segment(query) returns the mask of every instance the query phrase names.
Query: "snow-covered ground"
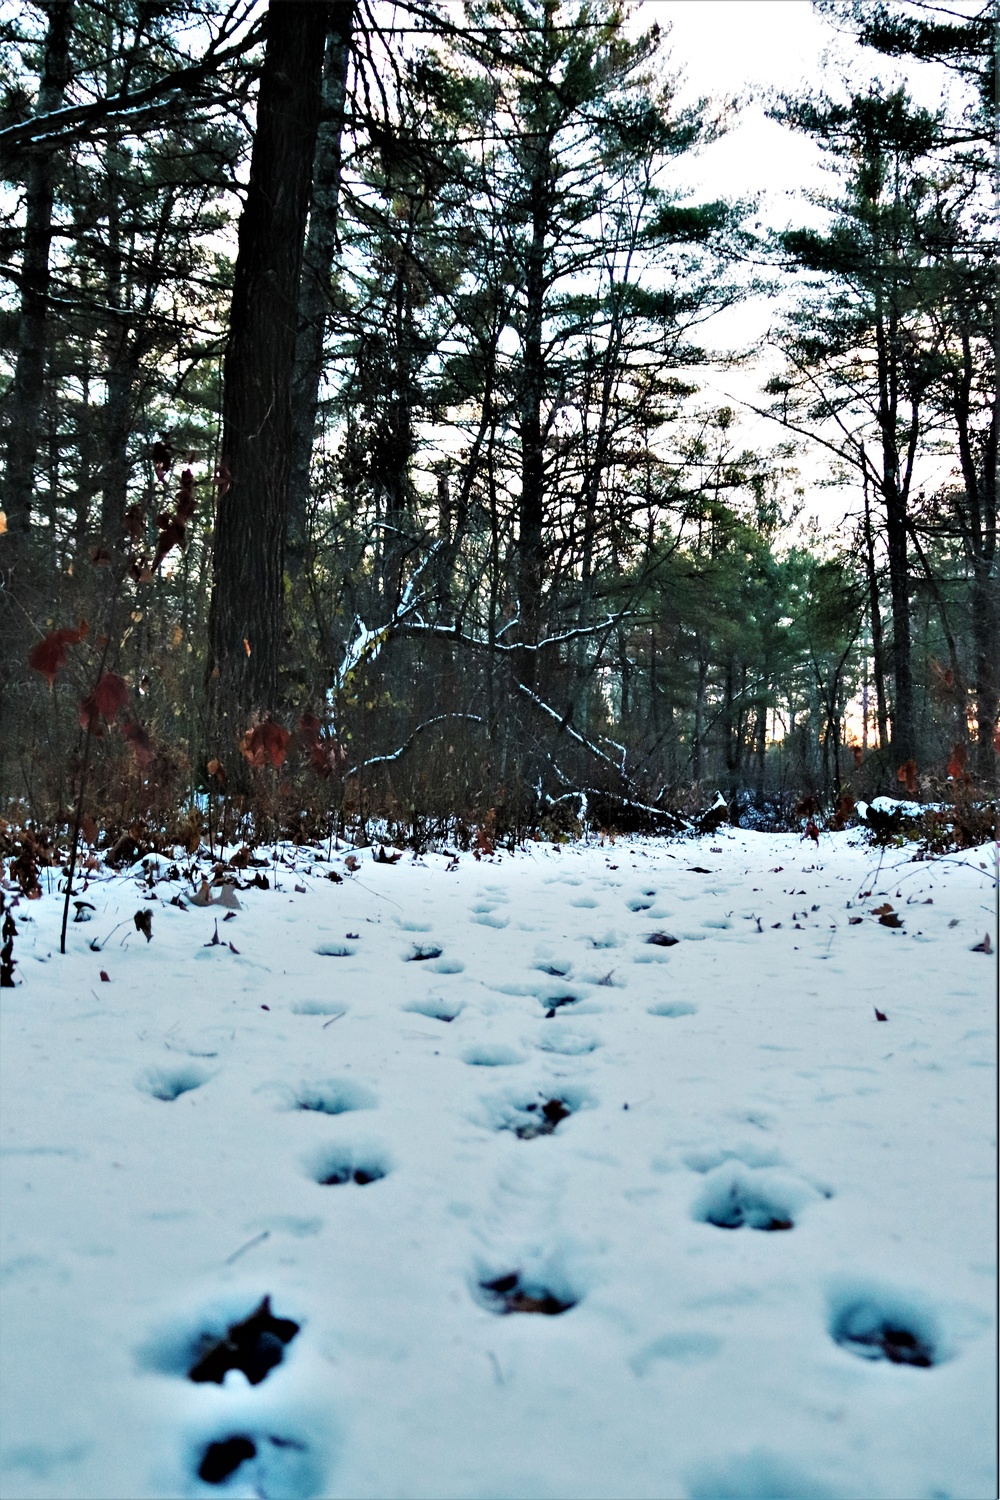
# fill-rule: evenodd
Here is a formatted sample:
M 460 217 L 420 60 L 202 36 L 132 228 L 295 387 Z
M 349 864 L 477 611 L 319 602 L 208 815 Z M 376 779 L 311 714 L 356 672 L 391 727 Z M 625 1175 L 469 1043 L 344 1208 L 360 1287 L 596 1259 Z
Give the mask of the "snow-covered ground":
M 799 838 L 728 831 L 692 843 L 622 840 L 451 861 L 441 854 L 345 868 L 347 852 L 290 851 L 261 871 L 270 887 L 238 890 L 239 909 L 194 906 L 186 856 L 175 879 L 95 872 L 85 896 L 96 908 L 58 956 L 59 895 L 15 906 L 17 987 L 2 990 L 2 1438 L 0 1490 L 5 1500 L 191 1496 L 340 1497 L 736 1497 L 865 1500 L 975 1500 L 995 1496 L 995 1099 L 997 935 L 991 850 L 924 863 L 862 846 L 857 833 Z M 152 910 L 149 943 L 132 917 Z M 988 929 L 994 954 L 972 951 Z

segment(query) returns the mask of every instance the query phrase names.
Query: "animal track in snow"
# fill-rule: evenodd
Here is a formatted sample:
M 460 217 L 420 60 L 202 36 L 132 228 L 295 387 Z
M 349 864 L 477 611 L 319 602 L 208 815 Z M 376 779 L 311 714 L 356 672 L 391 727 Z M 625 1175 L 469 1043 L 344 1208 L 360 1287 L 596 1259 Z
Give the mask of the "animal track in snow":
M 300 1331 L 300 1323 L 290 1318 L 276 1316 L 272 1310 L 270 1296 L 266 1295 L 247 1311 L 246 1302 L 226 1305 L 203 1313 L 193 1325 L 199 1330 L 192 1334 L 190 1321 L 161 1331 L 139 1354 L 140 1365 L 161 1374 L 182 1376 L 195 1383 L 223 1384 L 230 1371 L 240 1371 L 251 1385 L 258 1385 L 284 1360 L 286 1350 Z
M 356 951 L 355 947 L 351 944 L 336 942 L 326 942 L 318 945 L 313 951 L 319 956 L 340 958 L 353 956 Z
M 590 935 L 587 940 L 593 949 L 608 949 L 622 946 L 622 937 L 615 929 L 610 929 L 602 935 Z
M 510 1066 L 525 1062 L 525 1054 L 507 1044 L 498 1042 L 483 1042 L 469 1048 L 462 1054 L 463 1061 L 472 1066 L 489 1067 Z
M 201 1444 L 195 1454 L 195 1475 L 206 1485 L 225 1486 L 225 1493 L 230 1493 L 229 1481 L 253 1486 L 248 1492 L 264 1500 L 310 1500 L 321 1493 L 323 1486 L 322 1467 L 307 1443 L 300 1437 L 247 1427 L 242 1430 L 225 1433 L 205 1444 Z
M 441 959 L 443 949 L 435 944 L 419 944 L 415 943 L 402 955 L 405 962 L 417 962 Z
M 549 1029 L 536 1041 L 537 1048 L 546 1052 L 570 1056 L 584 1055 L 597 1049 L 600 1044 L 596 1038 L 583 1034 L 560 1029 Z
M 309 1159 L 309 1174 L 317 1184 L 325 1186 L 351 1183 L 363 1186 L 385 1178 L 391 1169 L 387 1155 L 377 1148 L 355 1147 L 340 1144 L 328 1146 L 312 1154 Z
M 933 1310 L 920 1298 L 898 1293 L 884 1287 L 854 1285 L 835 1292 L 831 1300 L 830 1333 L 835 1342 L 847 1351 L 868 1360 L 885 1360 L 894 1364 L 928 1368 L 940 1363 L 946 1356 Z
M 496 929 L 503 929 L 509 925 L 510 918 L 496 913 L 491 910 L 473 912 L 471 920 L 476 923 Z
M 676 1018 L 689 1015 L 697 1014 L 698 1008 L 694 1003 L 683 1001 L 664 1001 L 655 1004 L 647 1008 L 648 1014 L 660 1017 Z
M 451 1001 L 438 997 L 429 997 L 422 999 L 416 999 L 408 1003 L 404 1008 L 407 1012 L 419 1014 L 431 1019 L 435 1019 L 447 1023 L 453 1022 L 465 1007 L 462 1002 L 455 1000 Z
M 577 1304 L 578 1298 L 561 1288 L 557 1291 L 539 1281 L 523 1279 L 521 1271 L 515 1270 L 477 1281 L 476 1299 L 489 1311 L 501 1315 L 516 1313 L 532 1313 L 553 1316 L 566 1312 Z
M 594 1102 L 584 1090 L 559 1084 L 526 1093 L 510 1092 L 483 1100 L 483 1117 L 492 1129 L 510 1131 L 523 1140 L 530 1140 L 543 1135 L 551 1135 L 565 1118 Z
M 326 1080 L 310 1083 L 304 1083 L 294 1093 L 294 1109 L 336 1115 L 358 1110 L 371 1109 L 377 1107 L 377 1100 L 372 1091 L 352 1080 Z
M 258 1385 L 284 1359 L 284 1348 L 293 1341 L 301 1327 L 295 1320 L 275 1317 L 271 1310 L 270 1297 L 266 1295 L 257 1307 L 242 1320 L 229 1325 L 221 1338 L 208 1332 L 199 1336 L 197 1357 L 187 1372 L 188 1379 L 196 1383 L 210 1382 L 221 1385 L 231 1370 L 241 1370 L 251 1385 Z
M 147 1069 L 136 1081 L 136 1088 L 156 1099 L 171 1103 L 185 1093 L 190 1092 L 204 1085 L 213 1076 L 209 1071 L 194 1064 L 158 1065 Z
M 692 1207 L 692 1218 L 725 1229 L 736 1229 L 744 1226 L 765 1231 L 779 1231 L 793 1228 L 798 1214 L 807 1203 L 820 1195 L 807 1184 L 770 1168 L 748 1168 L 741 1162 L 730 1160 L 709 1172 L 702 1190 Z

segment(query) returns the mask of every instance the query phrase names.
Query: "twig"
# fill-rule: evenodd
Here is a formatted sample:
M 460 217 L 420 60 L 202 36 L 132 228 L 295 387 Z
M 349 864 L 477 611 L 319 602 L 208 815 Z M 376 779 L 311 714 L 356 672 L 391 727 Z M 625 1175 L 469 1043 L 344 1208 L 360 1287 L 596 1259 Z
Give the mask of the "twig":
M 347 1011 L 343 1011 L 336 1014 L 329 1018 L 323 1025 L 321 1029 L 326 1029 L 331 1024 L 342 1017 Z
M 266 1240 L 270 1237 L 270 1230 L 265 1230 L 240 1247 L 224 1260 L 223 1265 L 229 1265 L 235 1262 L 239 1257 L 252 1248 Z

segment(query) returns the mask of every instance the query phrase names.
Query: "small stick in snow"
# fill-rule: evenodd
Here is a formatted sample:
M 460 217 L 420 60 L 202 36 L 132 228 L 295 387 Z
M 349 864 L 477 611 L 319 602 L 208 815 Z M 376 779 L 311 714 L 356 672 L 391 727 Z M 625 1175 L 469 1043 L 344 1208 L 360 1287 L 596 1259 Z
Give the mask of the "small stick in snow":
M 342 1017 L 347 1011 L 342 1011 L 330 1017 L 329 1020 L 325 1021 L 320 1029 L 326 1029 L 331 1024 Z
M 270 1237 L 270 1230 L 265 1230 L 247 1242 L 227 1257 L 223 1263 L 225 1265 L 230 1265 L 248 1250 L 265 1241 Z
M 502 1370 L 496 1355 L 492 1350 L 485 1351 L 493 1366 L 497 1383 L 503 1387 L 505 1381 Z

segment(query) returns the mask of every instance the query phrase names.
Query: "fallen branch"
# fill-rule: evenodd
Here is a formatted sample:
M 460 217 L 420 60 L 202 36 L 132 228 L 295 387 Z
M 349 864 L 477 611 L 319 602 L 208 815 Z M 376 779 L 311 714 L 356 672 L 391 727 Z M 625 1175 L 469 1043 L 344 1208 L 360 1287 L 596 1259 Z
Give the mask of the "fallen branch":
M 425 730 L 444 721 L 457 719 L 479 723 L 483 722 L 482 717 L 471 713 L 449 712 L 434 717 L 417 726 L 396 750 L 389 753 L 368 758 L 345 772 L 345 779 L 358 774 L 370 766 L 396 761 L 410 748 L 416 736 Z

